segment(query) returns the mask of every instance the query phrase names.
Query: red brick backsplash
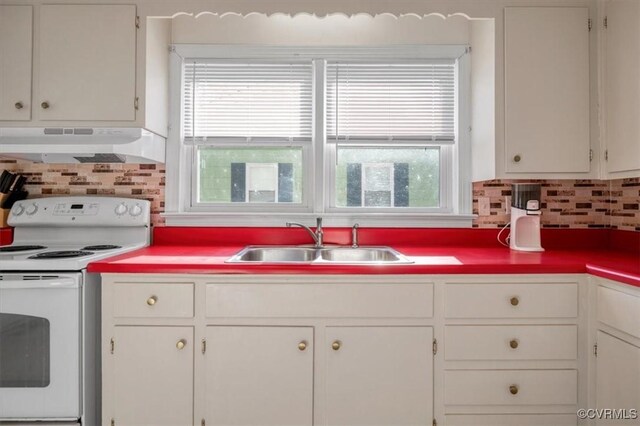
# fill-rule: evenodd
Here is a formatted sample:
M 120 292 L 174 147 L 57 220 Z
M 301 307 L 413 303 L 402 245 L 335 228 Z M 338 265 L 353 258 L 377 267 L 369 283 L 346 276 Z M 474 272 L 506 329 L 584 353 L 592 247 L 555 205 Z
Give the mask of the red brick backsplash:
M 0 170 L 5 169 L 23 174 L 28 178 L 26 188 L 32 197 L 74 195 L 104 195 L 145 199 L 152 203 L 152 223 L 157 226 L 165 223 L 160 214 L 164 211 L 165 165 L 125 164 L 40 164 L 0 158 Z M 525 182 L 538 182 L 542 184 L 542 223 L 544 228 L 610 228 L 640 231 L 640 177 L 608 181 L 594 180 L 529 180 Z M 486 228 L 501 227 L 509 221 L 509 215 L 505 213 L 506 197 L 511 195 L 511 183 L 525 181 L 507 180 L 495 180 L 473 183 L 473 213 L 478 215 L 473 227 Z M 479 211 L 480 204 L 489 206 L 488 211 Z

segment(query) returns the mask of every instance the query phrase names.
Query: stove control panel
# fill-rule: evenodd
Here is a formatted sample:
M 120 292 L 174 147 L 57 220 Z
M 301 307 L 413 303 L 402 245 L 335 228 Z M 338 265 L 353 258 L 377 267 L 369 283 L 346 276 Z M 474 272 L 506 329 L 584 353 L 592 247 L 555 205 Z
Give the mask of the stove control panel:
M 99 203 L 59 203 L 55 205 L 53 215 L 70 215 L 74 216 L 83 215 L 97 215 L 99 211 Z
M 55 197 L 23 200 L 16 202 L 11 210 L 8 221 L 10 225 L 15 227 L 26 226 L 56 226 L 67 227 L 84 226 L 119 227 L 148 226 L 150 222 L 150 203 L 146 200 L 110 197 L 79 197 Z

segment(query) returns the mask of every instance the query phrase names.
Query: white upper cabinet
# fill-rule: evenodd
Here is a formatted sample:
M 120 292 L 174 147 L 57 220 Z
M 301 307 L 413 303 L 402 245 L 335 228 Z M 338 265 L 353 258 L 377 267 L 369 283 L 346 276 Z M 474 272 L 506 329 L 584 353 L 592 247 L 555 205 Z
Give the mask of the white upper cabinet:
M 529 173 L 545 173 L 559 175 L 566 173 L 588 173 L 590 169 L 590 120 L 589 47 L 588 8 L 568 7 L 505 7 L 505 170 L 506 174 Z
M 39 44 L 39 89 L 36 101 L 39 119 L 44 120 L 79 120 L 134 121 L 136 116 L 134 103 L 136 96 L 136 8 L 132 5 L 43 5 L 40 9 Z
M 605 6 L 605 20 L 601 23 L 603 27 L 603 74 L 604 138 L 606 170 L 610 177 L 638 176 L 640 169 L 640 2 L 636 0 L 609 0 Z
M 0 7 L 0 120 L 29 120 L 31 116 L 31 87 L 32 65 L 32 20 L 33 10 L 32 6 L 13 6 L 5 5 Z

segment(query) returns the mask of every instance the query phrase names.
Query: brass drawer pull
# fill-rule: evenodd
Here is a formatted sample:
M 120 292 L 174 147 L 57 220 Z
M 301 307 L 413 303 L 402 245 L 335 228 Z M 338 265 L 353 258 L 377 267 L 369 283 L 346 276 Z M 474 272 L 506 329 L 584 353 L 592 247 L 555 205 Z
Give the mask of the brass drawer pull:
M 48 109 L 50 106 L 49 102 L 45 101 L 41 103 L 41 108 L 44 109 Z
M 333 342 L 331 346 L 334 351 L 338 351 L 341 347 L 341 342 L 338 340 L 337 340 Z
M 307 342 L 305 341 L 301 341 L 298 345 L 298 349 L 301 351 L 305 351 L 307 347 Z
M 158 297 L 154 295 L 150 297 L 149 297 L 146 302 L 148 306 L 154 306 L 158 300 Z
M 520 302 L 519 297 L 515 296 L 510 299 L 511 306 L 518 306 Z
M 515 163 L 519 163 L 521 160 L 521 154 L 520 156 L 519 154 L 514 156 L 513 160 Z
M 519 387 L 516 385 L 511 385 L 509 388 L 509 392 L 513 395 L 517 395 L 519 391 Z
M 19 110 L 23 108 L 24 106 L 22 102 L 16 102 L 14 106 L 15 106 L 15 108 Z
M 183 350 L 187 343 L 185 339 L 180 339 L 176 344 L 176 348 L 179 350 Z
M 513 349 L 517 349 L 519 345 L 519 343 L 517 339 L 513 339 L 509 342 L 509 346 Z

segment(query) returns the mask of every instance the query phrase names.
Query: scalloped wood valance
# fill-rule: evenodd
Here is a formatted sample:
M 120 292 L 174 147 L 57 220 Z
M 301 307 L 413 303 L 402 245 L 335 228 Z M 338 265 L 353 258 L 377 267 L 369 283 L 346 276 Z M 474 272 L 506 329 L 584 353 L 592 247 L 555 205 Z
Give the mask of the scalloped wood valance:
M 435 15 L 444 18 L 455 16 L 462 16 L 469 19 L 478 18 L 491 18 L 495 16 L 496 8 L 498 1 L 488 2 L 484 0 L 183 0 L 179 1 L 161 0 L 146 0 L 147 16 L 162 16 L 173 17 L 184 15 L 199 17 L 205 15 L 224 16 L 228 15 L 247 16 L 254 14 L 295 16 L 300 15 L 309 15 L 319 17 L 338 15 L 350 16 L 359 15 L 367 15 L 373 17 L 381 15 L 388 15 L 396 17 L 411 16 L 418 18 Z

